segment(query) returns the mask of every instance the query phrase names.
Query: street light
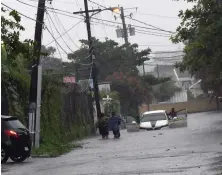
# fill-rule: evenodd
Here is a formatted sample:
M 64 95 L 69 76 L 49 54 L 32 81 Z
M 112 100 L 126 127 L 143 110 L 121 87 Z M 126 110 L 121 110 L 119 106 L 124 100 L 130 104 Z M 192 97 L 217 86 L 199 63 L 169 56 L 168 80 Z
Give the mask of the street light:
M 118 13 L 120 12 L 120 8 L 118 7 L 112 7 L 109 9 L 113 12 Z

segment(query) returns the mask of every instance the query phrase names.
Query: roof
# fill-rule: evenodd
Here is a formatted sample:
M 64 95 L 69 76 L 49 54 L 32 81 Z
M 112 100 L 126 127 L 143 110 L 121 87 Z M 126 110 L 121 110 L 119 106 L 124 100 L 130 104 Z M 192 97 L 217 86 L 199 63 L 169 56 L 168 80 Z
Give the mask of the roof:
M 165 113 L 167 111 L 163 110 L 156 110 L 154 111 L 148 111 L 143 113 L 143 115 L 150 114 L 161 113 Z

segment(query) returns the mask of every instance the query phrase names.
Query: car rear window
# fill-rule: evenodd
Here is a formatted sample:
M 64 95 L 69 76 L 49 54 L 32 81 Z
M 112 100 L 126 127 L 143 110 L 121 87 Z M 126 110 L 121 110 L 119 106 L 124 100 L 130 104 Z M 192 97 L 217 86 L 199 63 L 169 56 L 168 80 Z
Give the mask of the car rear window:
M 16 119 L 12 120 L 6 120 L 5 123 L 9 129 L 13 129 L 24 128 L 25 130 L 25 126 L 18 120 L 14 120 Z

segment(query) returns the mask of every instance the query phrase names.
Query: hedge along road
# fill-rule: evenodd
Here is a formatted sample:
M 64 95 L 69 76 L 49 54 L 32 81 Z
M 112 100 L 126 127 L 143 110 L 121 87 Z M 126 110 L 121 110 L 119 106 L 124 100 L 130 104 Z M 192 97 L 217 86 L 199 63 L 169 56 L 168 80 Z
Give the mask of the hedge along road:
M 103 141 L 99 137 L 89 139 L 82 141 L 85 143 L 82 149 L 77 149 L 63 156 L 55 158 L 32 158 L 21 164 L 8 163 L 2 166 L 2 173 L 5 175 L 61 175 L 103 175 L 143 175 L 147 174 L 172 175 L 213 175 L 222 173 L 222 113 L 216 112 L 210 112 L 206 113 L 188 114 L 188 127 L 186 128 L 165 129 L 153 131 L 145 131 L 130 133 L 122 131 L 121 139 L 117 140 L 111 139 Z

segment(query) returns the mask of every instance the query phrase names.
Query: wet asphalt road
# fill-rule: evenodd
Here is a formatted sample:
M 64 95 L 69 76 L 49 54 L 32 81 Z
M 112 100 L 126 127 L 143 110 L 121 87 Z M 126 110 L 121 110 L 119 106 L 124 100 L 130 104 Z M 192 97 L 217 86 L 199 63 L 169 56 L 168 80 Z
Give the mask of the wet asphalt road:
M 88 139 L 83 141 L 84 144 L 82 149 L 73 150 L 72 152 L 57 158 L 31 158 L 25 162 L 20 164 L 8 163 L 2 166 L 2 171 L 3 175 L 103 175 L 143 175 L 147 174 L 170 175 L 217 175 L 222 174 L 222 113 L 214 112 L 207 113 L 203 113 L 193 114 L 188 116 L 188 128 L 165 129 L 153 131 L 143 131 L 135 133 L 127 133 L 126 131 L 122 131 L 121 139 L 117 140 L 111 139 L 105 141 L 98 138 L 100 137 Z

